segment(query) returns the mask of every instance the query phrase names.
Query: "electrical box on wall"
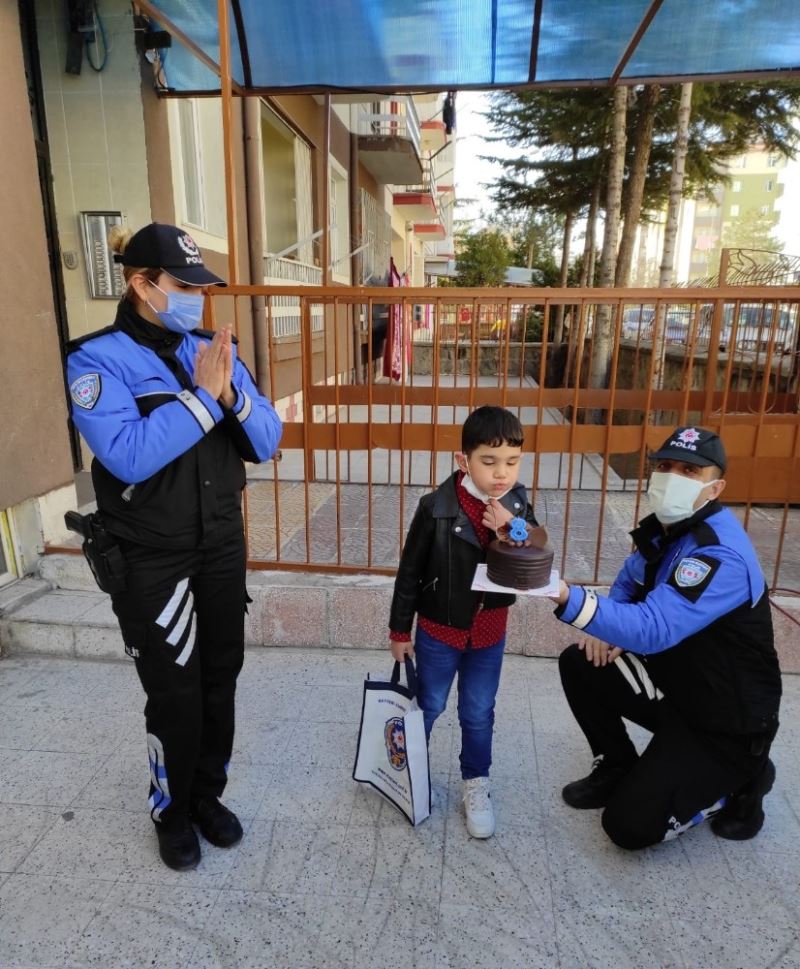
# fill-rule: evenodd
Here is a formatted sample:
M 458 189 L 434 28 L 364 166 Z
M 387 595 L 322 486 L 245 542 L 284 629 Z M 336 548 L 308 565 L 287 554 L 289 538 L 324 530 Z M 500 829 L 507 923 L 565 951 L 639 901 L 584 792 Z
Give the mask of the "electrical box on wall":
M 121 212 L 105 211 L 87 211 L 79 213 L 88 283 L 91 299 L 119 299 L 123 294 L 125 287 L 121 266 L 115 263 L 107 239 L 109 231 L 113 225 L 123 224 L 124 220 Z

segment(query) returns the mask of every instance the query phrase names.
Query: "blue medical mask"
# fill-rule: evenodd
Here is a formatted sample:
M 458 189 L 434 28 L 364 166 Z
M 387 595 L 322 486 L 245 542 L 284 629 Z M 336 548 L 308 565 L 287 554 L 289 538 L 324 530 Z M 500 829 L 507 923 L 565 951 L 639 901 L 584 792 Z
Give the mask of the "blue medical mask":
M 174 332 L 184 334 L 197 329 L 201 323 L 204 303 L 204 296 L 176 291 L 165 292 L 154 283 L 151 284 L 167 298 L 167 308 L 160 312 L 147 301 L 147 305 L 152 309 L 166 328 Z

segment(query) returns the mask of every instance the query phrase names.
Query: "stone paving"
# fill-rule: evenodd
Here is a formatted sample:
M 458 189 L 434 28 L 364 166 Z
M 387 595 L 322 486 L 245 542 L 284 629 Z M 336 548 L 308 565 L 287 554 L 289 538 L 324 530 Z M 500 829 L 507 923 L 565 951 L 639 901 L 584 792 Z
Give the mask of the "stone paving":
M 334 564 L 338 561 L 351 566 L 395 568 L 406 532 L 418 502 L 429 489 L 423 486 L 404 486 L 401 529 L 400 485 L 374 484 L 371 490 L 364 484 L 342 483 L 337 500 L 336 484 L 323 481 L 309 483 L 309 541 L 307 546 L 304 486 L 302 482 L 272 481 L 253 477 L 248 485 L 248 529 L 251 558 L 275 561 L 275 494 L 277 490 L 280 513 L 280 561 L 296 563 Z M 564 489 L 539 489 L 534 500 L 535 514 L 548 531 L 556 552 L 556 566 L 572 580 L 610 584 L 631 548 L 628 533 L 637 520 L 635 493 L 611 490 L 606 496 L 602 517 L 602 539 L 597 560 L 597 538 L 601 521 L 601 494 L 594 490 L 574 490 L 569 497 Z M 750 512 L 748 527 L 767 579 L 772 585 L 783 520 L 783 508 L 755 507 Z M 800 592 L 800 511 L 793 509 L 788 514 L 777 586 Z M 744 521 L 745 507 L 731 506 L 734 512 Z M 649 512 L 645 502 L 640 503 L 639 519 Z M 372 515 L 371 536 L 367 523 Z
M 459 802 L 458 739 L 452 709 L 436 724 L 431 753 L 435 803 L 432 817 L 416 830 L 376 794 L 353 783 L 351 775 L 364 674 L 389 669 L 385 652 L 248 649 L 239 689 L 238 731 L 227 800 L 243 819 L 246 833 L 241 845 L 226 851 L 206 845 L 197 871 L 175 874 L 159 863 L 145 803 L 148 774 L 142 717 L 143 697 L 131 663 L 13 656 L 0 660 L 0 962 L 3 969 L 77 969 L 155 966 L 171 969 L 379 969 L 406 966 L 424 969 L 653 969 L 799 969 L 800 960 L 797 847 L 800 836 L 800 677 L 786 677 L 782 727 L 773 751 L 778 774 L 761 836 L 749 843 L 722 842 L 704 825 L 673 842 L 634 855 L 615 848 L 602 836 L 596 811 L 573 812 L 560 801 L 559 788 L 588 768 L 589 755 L 564 702 L 554 660 L 507 656 L 498 702 L 493 788 L 498 834 L 484 843 L 468 838 Z

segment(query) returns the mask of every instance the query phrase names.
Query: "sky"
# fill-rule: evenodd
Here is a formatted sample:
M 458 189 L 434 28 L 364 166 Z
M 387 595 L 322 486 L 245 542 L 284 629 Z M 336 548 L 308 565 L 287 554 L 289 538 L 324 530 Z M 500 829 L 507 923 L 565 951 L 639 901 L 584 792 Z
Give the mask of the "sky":
M 456 197 L 459 202 L 456 209 L 456 219 L 479 220 L 481 211 L 488 212 L 493 208 L 487 189 L 480 183 L 488 182 L 502 173 L 502 169 L 499 165 L 480 159 L 480 155 L 490 154 L 511 156 L 516 153 L 503 144 L 486 142 L 480 135 L 488 130 L 486 120 L 480 115 L 489 109 L 489 95 L 483 92 L 467 91 L 456 94 L 456 158 L 455 175 Z M 459 200 L 475 199 L 468 203 Z
M 489 154 L 511 157 L 517 152 L 501 143 L 489 143 L 481 136 L 488 131 L 487 121 L 480 115 L 489 109 L 489 96 L 487 92 L 467 91 L 458 93 L 456 103 L 456 155 L 455 178 L 457 204 L 456 219 L 470 220 L 476 228 L 482 225 L 480 215 L 494 209 L 487 190 L 483 185 L 502 174 L 502 169 L 498 164 L 483 160 L 479 156 Z M 796 217 L 800 209 L 800 155 L 796 160 L 790 161 L 781 179 L 784 185 L 784 193 L 780 203 L 782 214 L 776 233 L 783 243 L 786 254 L 800 255 L 800 220 Z M 576 232 L 570 252 L 574 254 L 577 239 L 581 232 Z

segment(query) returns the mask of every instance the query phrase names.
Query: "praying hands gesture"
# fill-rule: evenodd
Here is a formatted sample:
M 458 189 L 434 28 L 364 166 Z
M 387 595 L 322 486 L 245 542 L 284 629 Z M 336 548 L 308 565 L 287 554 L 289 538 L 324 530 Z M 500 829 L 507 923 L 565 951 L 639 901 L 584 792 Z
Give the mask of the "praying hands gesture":
M 232 349 L 231 326 L 225 326 L 215 332 L 210 344 L 203 343 L 199 345 L 195 361 L 194 383 L 205 390 L 213 399 L 218 400 L 226 408 L 232 407 L 236 400 L 236 393 L 231 384 L 232 366 Z

